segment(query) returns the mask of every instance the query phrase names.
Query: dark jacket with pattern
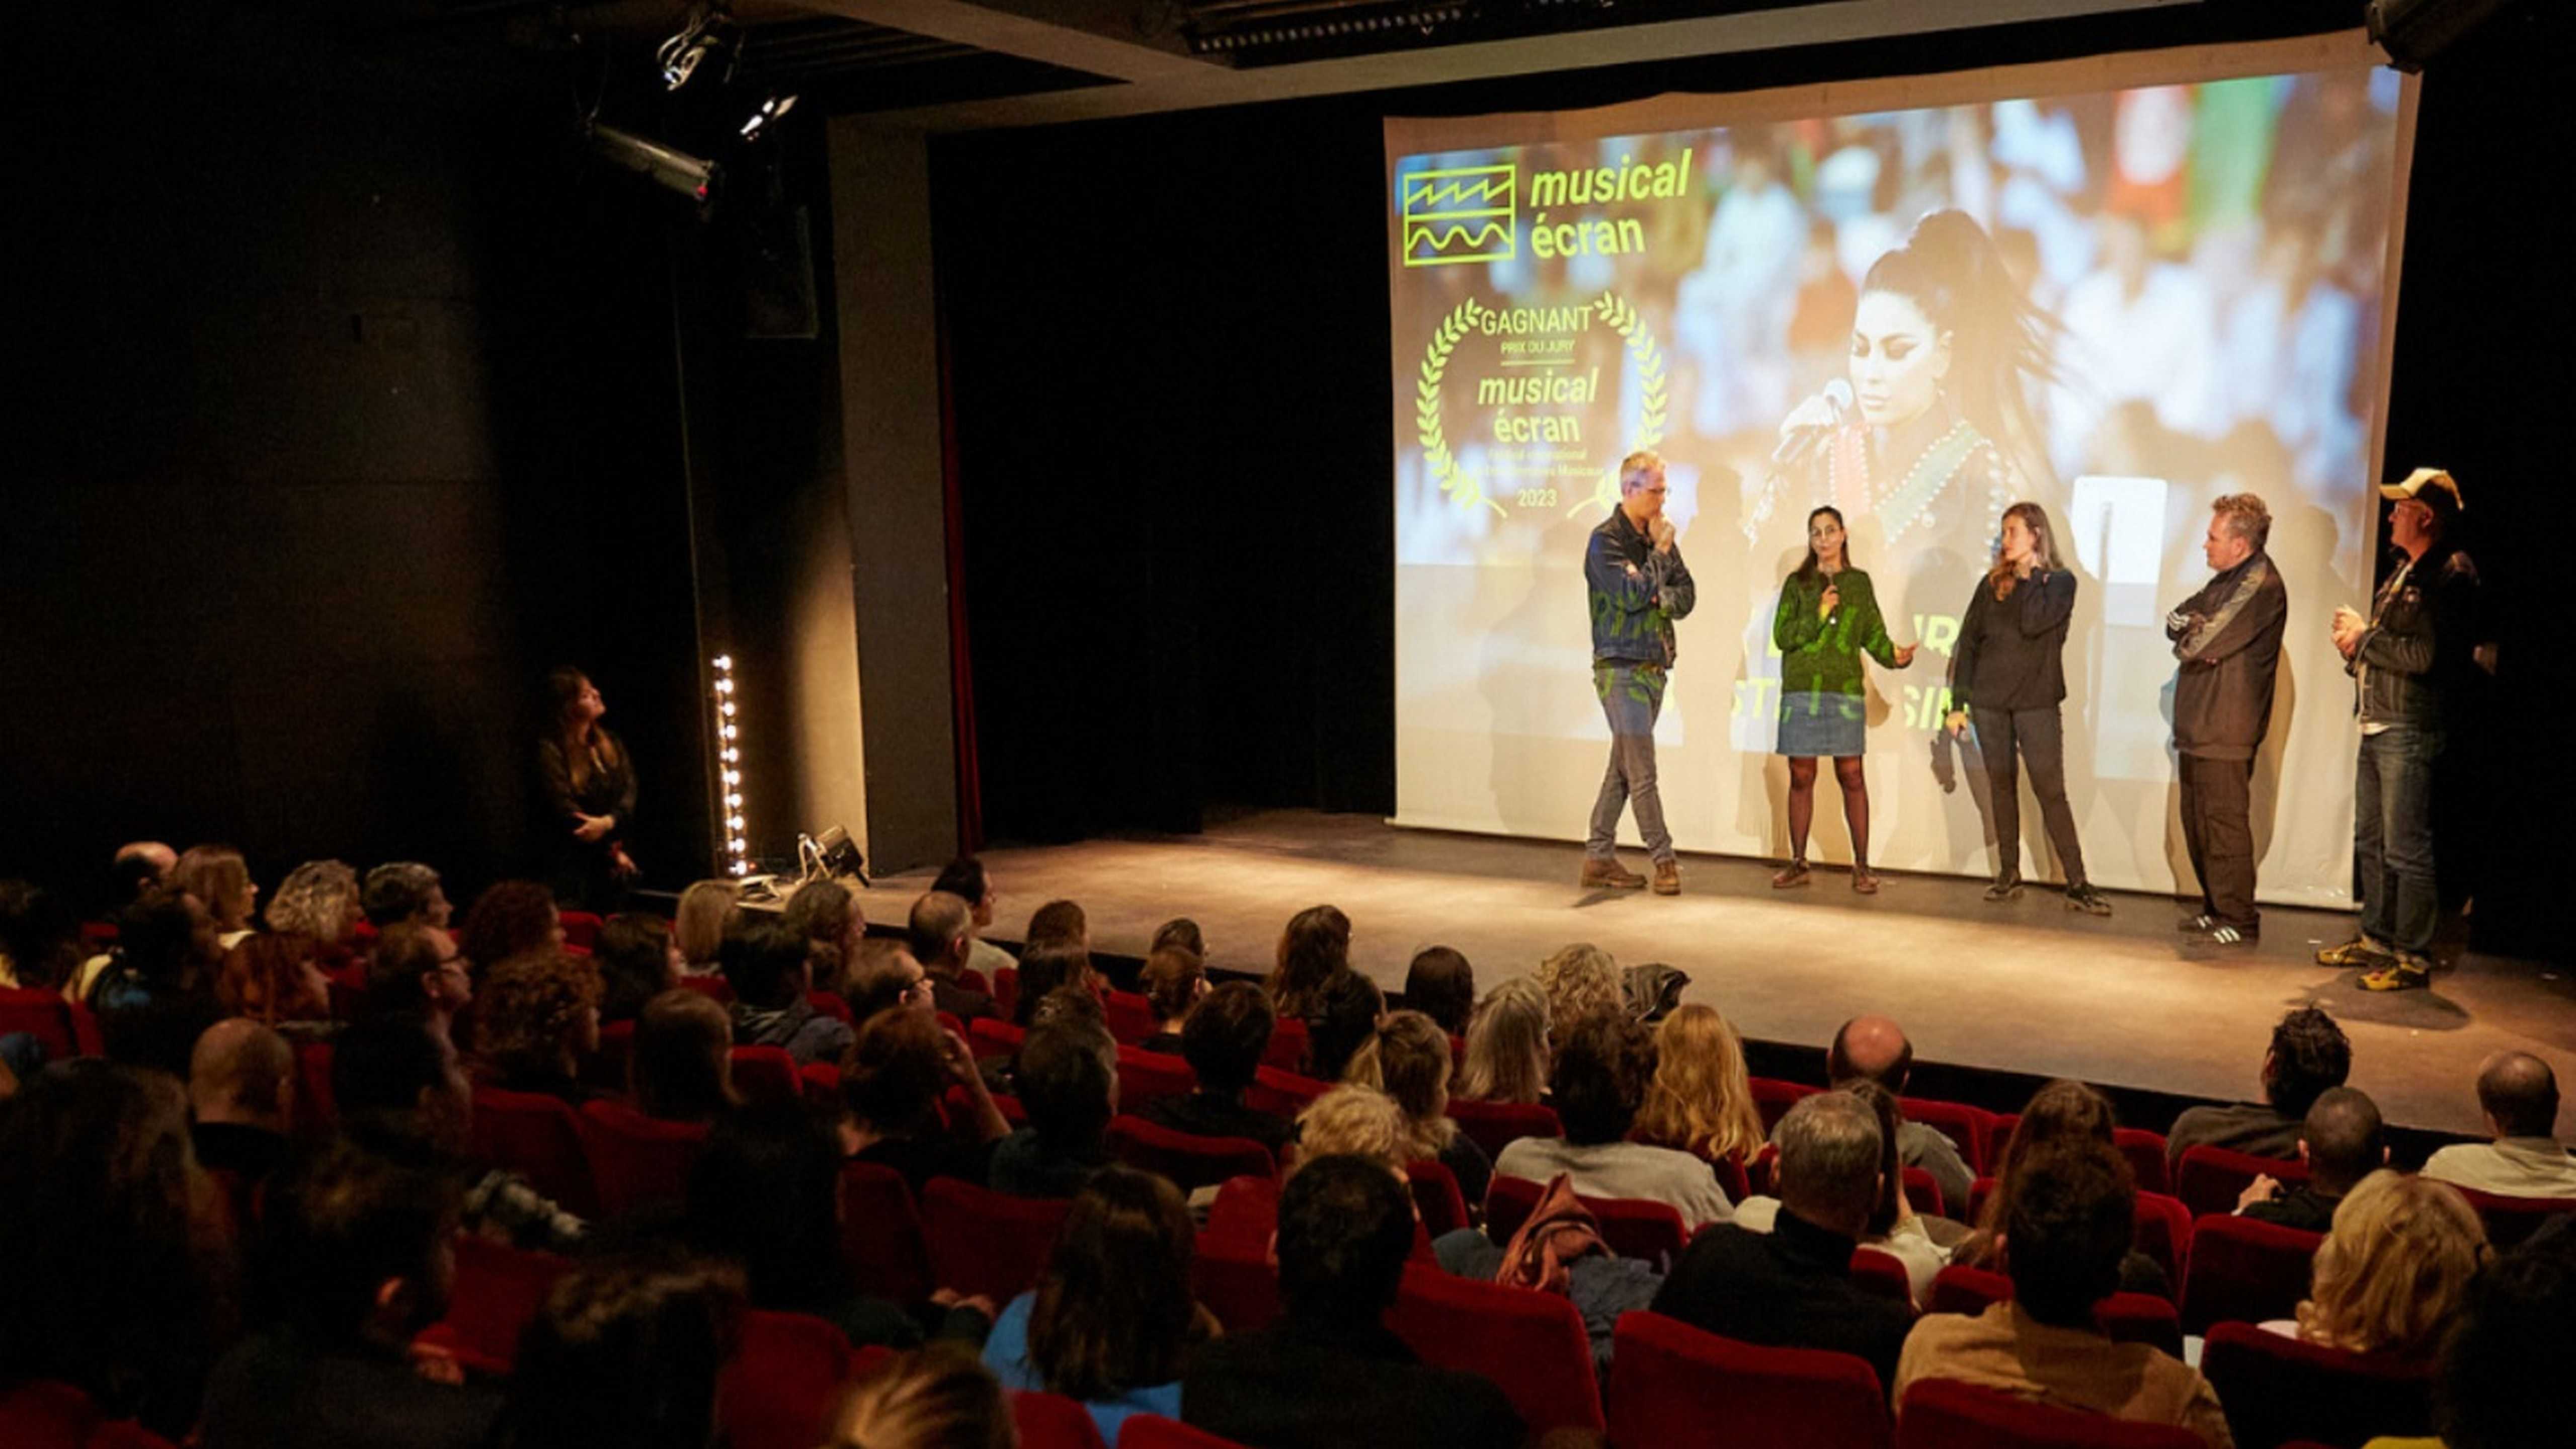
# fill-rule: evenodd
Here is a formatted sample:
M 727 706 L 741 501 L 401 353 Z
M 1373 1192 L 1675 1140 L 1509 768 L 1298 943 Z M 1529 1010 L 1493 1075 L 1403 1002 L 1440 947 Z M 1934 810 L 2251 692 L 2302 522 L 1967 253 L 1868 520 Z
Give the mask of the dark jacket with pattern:
M 2173 710 L 2173 737 L 2180 753 L 2211 759 L 2250 760 L 2267 733 L 2287 606 L 2285 588 L 2268 554 L 2257 551 L 2239 564 L 2220 573 L 2167 616 L 2167 631 L 2179 663 Z
M 1673 621 L 1687 616 L 1695 604 L 1695 586 L 1677 544 L 1668 552 L 1656 550 L 1649 537 L 1634 526 L 1623 508 L 1613 507 L 1608 518 L 1592 532 L 1586 546 L 1585 573 L 1595 662 L 1670 665 L 1678 658 Z
M 2404 724 L 2437 729 L 2443 724 L 2445 700 L 2468 667 L 2475 641 L 2478 574 L 2467 553 L 2437 542 L 2422 557 L 2393 571 L 2376 591 L 2369 622 L 2354 653 L 2345 661 L 2346 672 L 2356 679 L 2356 709 L 2365 724 Z

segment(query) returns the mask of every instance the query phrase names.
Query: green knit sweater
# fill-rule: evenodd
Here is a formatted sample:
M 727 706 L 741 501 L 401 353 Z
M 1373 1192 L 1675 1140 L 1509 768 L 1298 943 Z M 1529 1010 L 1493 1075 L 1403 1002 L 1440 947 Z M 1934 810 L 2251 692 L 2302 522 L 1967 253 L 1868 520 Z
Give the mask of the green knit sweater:
M 1801 693 L 1859 698 L 1864 692 L 1864 652 L 1885 667 L 1896 668 L 1895 648 L 1886 631 L 1868 574 L 1848 567 L 1835 575 L 1820 575 L 1811 581 L 1793 573 L 1784 581 L 1774 625 L 1774 645 L 1782 652 L 1781 683 L 1783 701 Z M 1828 581 L 1839 589 L 1839 604 L 1829 618 L 1818 615 L 1821 597 Z

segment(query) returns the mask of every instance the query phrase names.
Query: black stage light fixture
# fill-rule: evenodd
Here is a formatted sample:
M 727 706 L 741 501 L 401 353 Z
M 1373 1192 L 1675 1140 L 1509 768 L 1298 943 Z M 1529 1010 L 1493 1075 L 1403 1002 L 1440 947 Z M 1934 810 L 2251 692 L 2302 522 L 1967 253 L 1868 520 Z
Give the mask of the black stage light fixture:
M 593 123 L 586 130 L 593 151 L 613 164 L 638 172 L 661 186 L 687 196 L 703 205 L 710 203 L 722 180 L 721 168 L 714 163 L 608 125 Z
M 2420 72 L 2427 61 L 2512 0 L 2369 0 L 2364 13 L 2370 40 L 2385 52 L 2396 69 L 2411 73 Z
M 740 127 L 739 134 L 744 141 L 753 140 L 766 133 L 772 124 L 791 110 L 798 100 L 798 95 L 792 94 L 770 94 Z
M 683 28 L 663 42 L 656 52 L 663 82 L 669 91 L 680 91 L 711 56 L 732 47 L 735 39 L 733 20 L 726 5 L 719 0 L 695 8 Z

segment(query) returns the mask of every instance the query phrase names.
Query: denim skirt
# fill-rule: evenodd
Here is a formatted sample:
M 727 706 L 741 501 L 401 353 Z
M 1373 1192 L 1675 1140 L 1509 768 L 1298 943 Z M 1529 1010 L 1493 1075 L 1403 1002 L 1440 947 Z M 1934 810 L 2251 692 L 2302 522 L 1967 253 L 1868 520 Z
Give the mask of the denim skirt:
M 1792 757 L 1860 756 L 1865 750 L 1865 712 L 1862 698 L 1820 691 L 1803 691 L 1783 696 L 1780 707 L 1777 753 Z

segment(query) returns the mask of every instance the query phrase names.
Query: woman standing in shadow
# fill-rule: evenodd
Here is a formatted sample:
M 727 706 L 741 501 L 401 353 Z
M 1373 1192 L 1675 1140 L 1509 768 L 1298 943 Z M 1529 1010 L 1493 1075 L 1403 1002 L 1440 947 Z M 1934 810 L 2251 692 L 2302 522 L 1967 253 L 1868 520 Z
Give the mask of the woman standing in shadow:
M 603 914 L 614 909 L 639 870 L 622 842 L 637 802 L 637 781 L 625 746 L 599 722 L 606 712 L 602 696 L 591 680 L 577 668 L 559 667 L 547 676 L 554 709 L 551 732 L 539 742 L 539 756 L 556 895 L 564 903 Z

